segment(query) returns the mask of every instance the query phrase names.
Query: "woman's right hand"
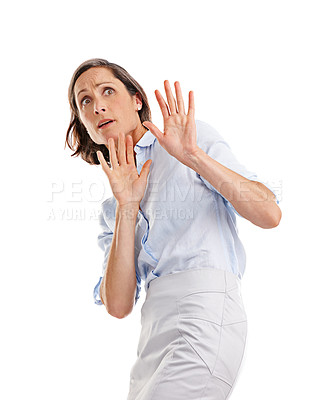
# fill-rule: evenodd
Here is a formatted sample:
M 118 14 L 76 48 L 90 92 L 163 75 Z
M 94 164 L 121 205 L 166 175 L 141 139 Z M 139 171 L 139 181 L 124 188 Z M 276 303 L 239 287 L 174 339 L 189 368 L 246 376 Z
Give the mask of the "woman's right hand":
M 147 179 L 152 161 L 151 158 L 145 162 L 139 176 L 137 171 L 134 159 L 133 146 L 133 142 L 131 134 L 126 136 L 120 131 L 118 141 L 118 158 L 113 138 L 108 139 L 108 145 L 110 158 L 111 168 L 108 165 L 101 151 L 97 151 L 97 156 L 100 163 L 109 180 L 113 194 L 119 206 L 135 205 L 139 207 L 140 202 L 144 195 L 147 183 Z

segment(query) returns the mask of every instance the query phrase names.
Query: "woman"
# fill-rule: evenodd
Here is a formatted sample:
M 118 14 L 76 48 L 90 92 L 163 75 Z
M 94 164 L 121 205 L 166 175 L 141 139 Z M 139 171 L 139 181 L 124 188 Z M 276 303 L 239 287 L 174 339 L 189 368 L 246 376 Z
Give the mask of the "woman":
M 102 59 L 92 59 L 81 64 L 74 73 L 69 88 L 69 98 L 72 116 L 66 139 L 68 146 L 90 164 L 100 164 L 109 181 L 114 196 L 103 202 L 100 217 L 101 232 L 98 241 L 105 254 L 102 275 L 94 290 L 95 304 L 104 304 L 109 314 L 122 319 L 131 312 L 139 297 L 142 278 L 145 282 L 146 298 L 141 310 L 141 332 L 137 352 L 137 359 L 130 372 L 130 386 L 128 400 L 200 399 L 209 400 L 227 399 L 232 392 L 243 358 L 247 334 L 247 320 L 241 296 L 241 280 L 245 266 L 245 252 L 237 234 L 235 213 L 263 228 L 273 228 L 279 224 L 281 213 L 276 197 L 256 176 L 237 161 L 224 139 L 209 125 L 201 121 L 195 121 L 193 92 L 189 91 L 189 105 L 186 113 L 179 82 L 175 82 L 175 100 L 168 81 L 164 82 L 167 104 L 159 91 L 154 91 L 164 119 L 164 133 L 151 122 L 151 114 L 144 90 L 122 67 Z

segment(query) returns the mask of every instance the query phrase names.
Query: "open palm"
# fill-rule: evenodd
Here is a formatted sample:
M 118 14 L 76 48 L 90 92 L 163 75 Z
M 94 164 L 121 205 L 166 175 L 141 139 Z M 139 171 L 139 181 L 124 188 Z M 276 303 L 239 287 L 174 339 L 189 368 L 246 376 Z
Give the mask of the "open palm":
M 146 121 L 142 124 L 151 131 L 158 140 L 161 146 L 171 155 L 187 166 L 189 159 L 200 149 L 197 145 L 197 139 L 195 119 L 195 113 L 194 96 L 193 91 L 189 91 L 189 105 L 187 115 L 185 112 L 184 103 L 179 81 L 174 82 L 177 101 L 176 101 L 171 90 L 170 85 L 168 80 L 165 80 L 164 83 L 168 104 L 167 104 L 158 90 L 154 91 L 163 116 L 164 122 L 164 132 L 161 132 L 154 124 L 149 121 Z

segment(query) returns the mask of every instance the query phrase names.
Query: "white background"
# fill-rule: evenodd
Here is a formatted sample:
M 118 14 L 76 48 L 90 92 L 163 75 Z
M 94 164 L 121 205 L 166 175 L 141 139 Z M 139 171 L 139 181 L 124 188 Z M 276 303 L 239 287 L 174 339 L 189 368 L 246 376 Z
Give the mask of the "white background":
M 195 90 L 196 117 L 213 125 L 228 142 L 239 161 L 266 181 L 276 185 L 281 200 L 282 220 L 276 229 L 264 230 L 238 217 L 239 232 L 247 253 L 247 265 L 242 285 L 242 292 L 249 323 L 246 358 L 231 400 L 329 399 L 328 380 L 328 262 L 327 163 L 328 145 L 328 14 L 326 1 L 158 1 L 79 1 L 51 3 L 36 1 L 8 3 L 2 10 L 1 113 L 2 260 L 1 265 L 1 377 L 0 397 L 6 399 L 125 399 L 128 392 L 130 370 L 135 360 L 140 328 L 140 309 L 145 298 L 144 283 L 138 304 L 127 318 L 120 320 L 108 315 L 104 307 L 93 304 L 92 291 L 100 276 L 103 257 L 96 240 L 99 230 L 97 216 L 101 202 L 112 193 L 100 166 L 91 166 L 79 158 L 69 157 L 73 153 L 63 146 L 70 116 L 67 91 L 75 67 L 89 58 L 100 57 L 123 66 L 144 88 L 149 98 L 155 124 L 162 130 L 162 117 L 153 92 L 158 88 L 164 95 L 163 80 L 180 81 L 187 105 L 187 91 Z

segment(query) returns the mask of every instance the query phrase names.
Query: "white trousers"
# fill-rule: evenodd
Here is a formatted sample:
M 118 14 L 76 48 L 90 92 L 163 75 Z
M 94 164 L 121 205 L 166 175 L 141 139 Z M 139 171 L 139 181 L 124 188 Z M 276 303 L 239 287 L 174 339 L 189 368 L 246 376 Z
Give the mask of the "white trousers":
M 137 359 L 130 371 L 130 387 L 127 400 L 221 400 L 228 399 L 236 382 L 242 363 L 246 345 L 247 333 L 247 319 L 240 292 L 241 283 L 238 277 L 231 272 L 213 268 L 188 269 L 187 270 L 159 277 L 151 281 L 141 312 L 141 323 L 142 327 L 137 350 Z

